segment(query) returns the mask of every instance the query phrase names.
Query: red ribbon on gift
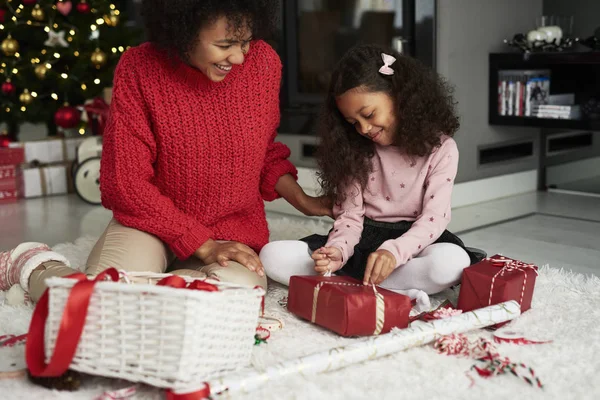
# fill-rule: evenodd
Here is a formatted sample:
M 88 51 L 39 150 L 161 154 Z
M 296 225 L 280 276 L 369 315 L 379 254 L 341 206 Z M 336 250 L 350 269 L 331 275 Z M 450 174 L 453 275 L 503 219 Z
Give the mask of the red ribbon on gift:
M 490 259 L 493 266 L 501 267 L 500 271 L 494 275 L 491 281 L 491 284 L 489 296 L 488 305 L 491 305 L 493 292 L 495 281 L 498 276 L 502 276 L 506 273 L 509 273 L 515 271 L 521 271 L 524 273 L 524 277 L 519 305 L 520 303 L 521 305 L 524 297 L 527 280 L 527 270 L 529 269 L 534 271 L 538 275 L 537 269 L 536 269 L 534 264 L 529 264 L 516 260 L 502 258 L 500 259 Z
M 48 315 L 49 294 L 47 289 L 36 305 L 29 328 L 26 344 L 26 362 L 29 370 L 33 376 L 46 377 L 54 377 L 59 376 L 66 372 L 75 354 L 84 326 L 90 300 L 95 284 L 108 279 L 116 282 L 120 279 L 117 269 L 109 268 L 90 281 L 83 273 L 76 273 L 65 277 L 77 280 L 70 293 L 63 313 L 53 353 L 48 364 L 45 363 L 44 345 L 45 325 Z M 212 291 L 218 291 L 217 287 L 209 283 L 197 280 L 187 284 L 185 280 L 178 276 L 169 276 L 159 281 L 157 285 L 197 290 Z
M 97 119 L 98 125 L 98 132 L 93 134 L 102 135 L 108 118 L 110 106 L 106 102 L 103 98 L 99 97 L 95 97 L 91 103 L 86 104 L 85 103 L 83 107 L 86 112 L 88 119 L 88 123 L 92 131 L 94 131 L 93 126 L 93 121 Z

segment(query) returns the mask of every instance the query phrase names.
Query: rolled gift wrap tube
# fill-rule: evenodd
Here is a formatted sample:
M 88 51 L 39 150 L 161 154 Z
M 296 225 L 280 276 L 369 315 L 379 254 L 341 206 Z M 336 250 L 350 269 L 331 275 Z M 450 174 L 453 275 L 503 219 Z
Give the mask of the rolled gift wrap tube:
M 332 371 L 351 365 L 385 356 L 400 351 L 427 344 L 444 335 L 460 333 L 482 328 L 517 318 L 520 314 L 520 305 L 513 300 L 446 318 L 427 322 L 415 321 L 407 329 L 396 329 L 389 333 L 360 340 L 347 346 L 335 348 L 322 352 L 283 362 L 267 367 L 264 371 L 248 370 L 238 372 L 205 383 L 201 391 L 214 396 L 222 393 L 233 394 L 239 392 L 247 393 L 270 381 L 298 373 L 306 375 Z M 173 393 L 190 393 L 190 390 L 180 390 Z

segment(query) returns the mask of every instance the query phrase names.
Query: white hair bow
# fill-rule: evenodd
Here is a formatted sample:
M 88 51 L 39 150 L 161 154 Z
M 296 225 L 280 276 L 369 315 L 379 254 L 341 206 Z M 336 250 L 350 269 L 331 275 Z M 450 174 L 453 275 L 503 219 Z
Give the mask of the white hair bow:
M 394 74 L 394 70 L 390 67 L 396 60 L 397 59 L 392 56 L 384 53 L 381 53 L 382 59 L 384 63 L 384 64 L 379 70 L 380 73 L 386 75 L 392 75 Z

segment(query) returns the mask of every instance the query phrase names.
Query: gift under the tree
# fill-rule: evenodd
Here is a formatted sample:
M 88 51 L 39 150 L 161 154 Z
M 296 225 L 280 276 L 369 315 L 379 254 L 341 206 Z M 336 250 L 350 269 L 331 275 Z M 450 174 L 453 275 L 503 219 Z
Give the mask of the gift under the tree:
M 24 149 L 19 147 L 14 148 L 12 147 L 6 147 L 4 148 L 0 148 L 0 165 L 11 165 L 15 166 L 20 164 L 24 162 Z
M 36 162 L 41 164 L 62 163 L 75 160 L 77 148 L 85 138 L 55 138 L 15 143 L 11 143 L 11 147 L 16 148 L 20 147 L 24 149 L 25 163 L 31 163 Z
M 410 298 L 372 285 L 364 285 L 360 282 L 350 277 L 335 276 L 331 277 L 317 276 L 292 276 L 290 281 L 287 306 L 289 311 L 300 317 L 344 336 L 362 336 L 377 335 L 388 332 L 394 327 L 401 328 L 407 327 L 409 322 L 409 314 L 412 307 Z
M 468 311 L 493 305 L 512 300 L 517 301 L 521 307 L 521 312 L 528 310 L 531 305 L 537 273 L 537 266 L 516 260 L 497 254 L 467 268 L 463 271 L 457 308 L 464 311 Z
M 9 203 L 17 201 L 18 195 L 19 169 L 18 165 L 22 163 L 24 159 L 24 154 L 23 149 L 17 148 L 0 148 L 0 204 Z
M 22 197 L 27 198 L 37 197 L 69 193 L 73 191 L 73 185 L 71 173 L 70 163 L 63 163 L 59 164 L 45 165 L 25 167 L 21 169 L 21 178 L 20 193 Z

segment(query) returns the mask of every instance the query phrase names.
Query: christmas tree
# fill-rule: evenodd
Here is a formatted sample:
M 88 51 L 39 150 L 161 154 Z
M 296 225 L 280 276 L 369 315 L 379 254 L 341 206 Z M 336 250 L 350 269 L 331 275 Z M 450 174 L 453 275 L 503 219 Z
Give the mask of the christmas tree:
M 56 128 L 77 129 L 82 127 L 81 108 L 85 101 L 100 96 L 104 89 L 112 85 L 113 72 L 121 54 L 131 45 L 137 44 L 139 33 L 126 25 L 123 10 L 124 1 L 86 0 L 0 0 L 0 40 L 1 44 L 0 61 L 0 124 L 5 123 L 13 137 L 22 122 L 47 123 L 51 135 L 56 133 Z

